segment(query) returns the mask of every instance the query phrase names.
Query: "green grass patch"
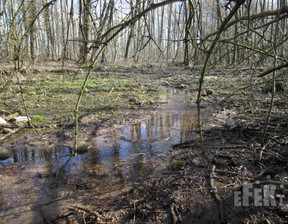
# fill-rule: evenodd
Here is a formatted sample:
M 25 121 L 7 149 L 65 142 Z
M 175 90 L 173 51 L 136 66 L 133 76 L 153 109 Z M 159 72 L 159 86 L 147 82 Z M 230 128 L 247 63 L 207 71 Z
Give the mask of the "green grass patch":
M 157 103 L 161 97 L 162 93 L 153 87 L 148 83 L 140 83 L 135 79 L 136 75 L 132 74 L 127 75 L 107 73 L 103 72 L 99 73 L 94 72 L 85 87 L 80 106 L 80 116 L 84 114 L 90 114 L 92 118 L 96 118 L 117 117 L 123 111 L 127 109 L 135 109 L 152 107 L 150 102 Z M 55 72 L 42 72 L 36 75 L 27 75 L 21 84 L 23 89 L 25 99 L 25 103 L 30 115 L 40 115 L 33 118 L 37 123 L 41 122 L 48 123 L 61 123 L 73 118 L 73 113 L 78 96 L 85 78 L 85 71 L 76 76 L 69 73 L 58 70 Z M 0 93 L 0 109 L 11 112 L 20 111 L 24 114 L 24 109 L 19 87 L 15 79 L 7 88 Z M 137 105 L 131 105 L 128 100 L 132 98 L 137 100 Z

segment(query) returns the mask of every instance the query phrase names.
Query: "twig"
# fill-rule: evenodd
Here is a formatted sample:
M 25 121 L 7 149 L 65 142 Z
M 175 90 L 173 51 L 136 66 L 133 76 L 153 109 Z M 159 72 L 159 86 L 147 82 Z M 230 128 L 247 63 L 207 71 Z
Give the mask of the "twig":
M 142 201 L 140 200 L 135 200 L 133 204 L 134 204 L 133 208 L 134 206 L 134 217 L 133 220 L 135 224 L 136 222 L 136 206 L 137 202 Z
M 75 212 L 73 211 L 69 211 L 65 212 L 66 213 L 60 215 L 59 213 L 57 216 L 57 217 L 50 221 L 45 218 L 46 217 L 42 215 L 43 218 L 45 222 L 47 222 L 49 224 L 55 223 L 57 220 L 66 218 L 75 214 Z
M 210 186 L 212 190 L 213 195 L 218 205 L 219 215 L 221 223 L 226 223 L 225 220 L 224 206 L 223 202 L 217 192 L 217 188 L 214 184 L 214 177 L 216 168 L 215 165 L 213 165 L 211 170 L 210 179 Z
M 256 181 L 252 184 L 259 185 L 271 185 L 269 184 L 277 185 L 281 185 L 288 186 L 288 183 L 286 182 L 271 180 L 266 180 L 262 181 Z
M 85 215 L 86 211 L 84 211 L 82 215 L 83 220 L 84 224 L 86 224 L 86 220 Z
M 226 26 L 231 19 L 245 1 L 246 0 L 239 0 L 233 8 L 230 13 L 221 24 L 218 30 L 217 31 L 216 36 L 214 39 L 207 52 L 207 56 L 206 56 L 204 64 L 199 81 L 199 86 L 196 103 L 198 103 L 197 104 L 198 126 L 200 134 L 200 143 L 202 152 L 206 159 L 208 164 L 208 170 L 210 169 L 211 165 L 211 163 L 208 157 L 208 154 L 204 147 L 203 138 L 203 133 L 201 119 L 201 114 L 200 99 L 206 71 L 210 57 L 212 54 L 215 47 L 219 40 L 222 33 L 225 29 Z
M 34 17 L 31 21 L 27 29 L 25 29 L 25 33 L 20 38 L 18 46 L 16 46 L 16 49 L 15 56 L 17 56 L 18 70 L 19 68 L 20 56 L 20 52 L 23 47 L 22 46 L 23 43 L 26 38 L 29 34 L 33 26 L 39 17 L 45 9 L 49 7 L 49 6 L 54 4 L 57 0 L 51 0 L 51 1 L 46 3 L 39 11 Z M 19 9 L 21 8 L 20 6 Z M 23 2 L 24 4 L 24 1 Z
M 216 169 L 218 170 L 216 170 L 215 168 L 214 172 L 222 173 L 234 175 L 239 175 L 239 173 L 229 171 L 221 170 Z
M 74 146 L 74 150 L 75 156 L 77 153 L 77 141 L 79 129 L 79 121 L 78 123 L 79 115 L 79 108 L 84 91 L 84 90 L 92 72 L 94 70 L 96 63 L 96 61 L 100 55 L 104 50 L 106 46 L 103 46 L 99 53 L 98 53 L 90 66 L 84 81 L 81 87 L 81 89 L 79 93 L 77 101 L 75 105 L 74 113 L 75 121 L 75 129 Z
M 178 212 L 176 207 L 174 203 L 171 205 L 171 212 L 173 219 L 173 224 L 182 223 L 180 215 L 178 213 L 180 212 Z
M 3 86 L 1 90 L 0 89 L 0 93 L 2 93 L 6 87 L 10 84 L 10 82 L 13 78 L 13 72 L 10 78 L 9 78 Z
M 225 146 L 211 146 L 207 148 L 210 149 L 210 148 L 213 149 L 217 150 L 232 149 L 238 149 L 241 148 L 239 149 L 247 148 L 245 149 L 250 149 L 251 147 L 247 145 L 225 145 L 227 146 L 223 145 Z
M 96 211 L 93 211 L 87 208 L 85 208 L 78 206 L 74 206 L 73 205 L 74 209 L 78 209 L 86 212 L 95 216 L 95 217 L 99 217 L 101 219 L 105 221 L 106 221 L 110 220 L 101 215 Z
M 33 125 L 31 122 L 29 115 L 29 114 L 28 110 L 26 106 L 26 102 L 24 96 L 23 89 L 20 81 L 20 77 L 18 73 L 17 77 L 18 81 L 19 88 L 20 86 L 20 91 L 23 104 L 24 109 L 26 114 L 26 116 L 28 120 L 28 125 L 33 128 L 33 130 L 37 133 L 39 137 L 42 137 L 38 131 Z
M 55 174 L 55 177 L 58 177 L 60 172 L 62 171 L 69 162 L 71 159 L 73 155 L 73 154 L 69 155 L 66 156 L 70 156 L 67 160 L 58 170 Z
M 269 109 L 267 115 L 265 124 L 261 138 L 261 147 L 264 148 L 264 142 L 267 130 L 268 125 L 270 121 L 272 110 L 274 102 L 274 98 L 276 90 L 276 86 L 275 75 L 276 77 L 275 71 L 278 69 L 274 70 L 273 71 L 273 75 L 272 73 L 273 79 L 273 89 L 270 102 Z M 279 20 L 280 14 L 279 12 L 277 16 L 277 20 L 276 27 L 274 37 L 274 56 L 275 54 L 274 61 L 274 69 L 276 66 L 278 54 L 277 56 L 277 47 L 276 45 L 279 28 Z M 263 149 L 260 152 L 261 155 Z M 261 157 L 260 158 L 261 160 Z
M 24 127 L 26 126 L 15 129 L 11 132 L 0 138 L 0 142 L 4 141 L 6 139 L 16 133 L 25 128 L 27 127 Z

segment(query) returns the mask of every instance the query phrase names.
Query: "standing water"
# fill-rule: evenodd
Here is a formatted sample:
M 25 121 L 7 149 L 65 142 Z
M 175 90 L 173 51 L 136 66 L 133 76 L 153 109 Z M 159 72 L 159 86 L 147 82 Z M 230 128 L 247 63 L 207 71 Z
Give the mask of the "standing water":
M 70 153 L 69 147 L 65 146 L 56 146 L 51 149 L 41 149 L 37 150 L 28 148 L 21 148 L 21 142 L 25 140 L 25 136 L 17 136 L 10 140 L 11 147 L 18 145 L 13 150 L 14 156 L 7 160 L 0 162 L 0 179 L 2 176 L 2 181 L 11 181 L 11 183 L 1 186 L 0 199 L 0 219 L 5 220 L 9 223 L 18 223 L 24 213 L 29 214 L 31 207 L 51 201 L 75 191 L 75 189 L 70 189 L 72 183 L 77 188 L 83 188 L 85 182 L 87 189 L 98 184 L 100 190 L 108 187 L 106 183 L 120 184 L 127 186 L 129 182 L 137 180 L 137 178 L 145 178 L 153 172 L 154 161 L 158 157 L 170 151 L 171 145 L 181 143 L 199 138 L 198 134 L 194 131 L 197 129 L 197 115 L 196 104 L 190 100 L 192 95 L 189 91 L 162 87 L 166 104 L 161 104 L 156 112 L 148 116 L 148 118 L 135 123 L 125 125 L 118 129 L 112 128 L 106 132 L 92 139 L 92 149 L 85 154 L 79 155 L 76 157 L 62 156 Z M 210 116 L 209 110 L 203 110 L 202 115 L 203 123 L 206 124 Z M 14 165 L 18 168 L 17 172 L 6 175 L 9 171 L 9 167 Z M 30 194 L 29 198 L 26 194 Z

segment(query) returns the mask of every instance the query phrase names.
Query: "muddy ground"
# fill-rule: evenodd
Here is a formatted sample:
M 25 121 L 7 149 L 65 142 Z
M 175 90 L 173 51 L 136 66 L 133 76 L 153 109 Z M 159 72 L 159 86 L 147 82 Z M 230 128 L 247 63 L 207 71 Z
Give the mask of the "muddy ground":
M 121 167 L 116 164 L 113 168 L 114 178 L 108 178 L 111 171 L 96 164 L 82 168 L 87 169 L 81 176 L 77 175 L 78 166 L 67 163 L 56 166 L 52 162 L 50 167 L 39 165 L 35 166 L 25 162 L 16 162 L 0 166 L 0 211 L 1 223 L 217 223 L 287 223 L 288 213 L 287 171 L 288 159 L 287 146 L 288 142 L 287 95 L 285 91 L 276 93 L 270 120 L 264 140 L 261 146 L 262 135 L 272 94 L 264 90 L 266 80 L 257 78 L 257 71 L 249 69 L 228 70 L 214 69 L 207 72 L 202 99 L 202 107 L 211 108 L 212 113 L 209 125 L 204 127 L 204 142 L 205 150 L 208 154 L 208 163 L 201 149 L 198 129 L 191 129 L 196 138 L 170 146 L 167 153 L 161 153 L 151 159 L 144 158 L 141 164 L 131 162 L 127 165 L 129 174 L 127 178 L 117 174 Z M 120 89 L 111 99 L 117 97 L 123 101 L 117 107 L 118 99 L 109 105 L 102 104 L 103 110 L 92 109 L 85 100 L 80 119 L 79 140 L 87 141 L 91 137 L 122 126 L 129 123 L 144 119 L 150 114 L 157 113 L 157 106 L 165 103 L 157 87 L 168 86 L 175 88 L 187 89 L 193 93 L 189 99 L 195 108 L 197 86 L 200 70 L 186 68 L 182 66 L 142 66 L 100 66 L 95 69 L 95 73 L 110 80 L 120 77 L 125 80 L 125 85 L 104 86 L 102 90 L 95 90 L 98 86 L 90 84 L 91 90 L 105 95 L 114 94 L 116 88 Z M 47 111 L 41 115 L 47 118 L 41 130 L 41 137 L 37 136 L 33 130 L 14 136 L 13 143 L 18 140 L 23 148 L 44 148 L 49 152 L 55 144 L 70 145 L 73 139 L 74 129 L 72 118 L 61 116 L 61 110 L 55 122 Z M 32 98 L 26 102 L 32 109 L 39 90 L 31 89 L 27 96 Z M 135 88 L 132 96 L 122 93 L 127 86 L 132 92 L 133 82 L 143 86 L 140 94 Z M 38 73 L 45 72 L 47 80 L 55 78 L 50 71 L 44 71 L 38 68 L 33 71 L 36 83 Z M 76 68 L 64 71 L 57 69 L 57 75 L 75 73 Z M 12 104 L 1 105 L 6 111 L 15 112 Z M 1 144 L 9 148 L 12 140 L 7 139 Z M 68 108 L 62 108 L 69 115 L 70 103 Z M 62 102 L 70 101 L 67 94 Z M 16 87 L 12 85 L 8 91 L 14 91 Z M 285 77 L 279 76 L 280 81 L 285 82 Z M 3 96 L 9 102 L 9 94 Z M 87 100 L 90 100 L 88 88 Z

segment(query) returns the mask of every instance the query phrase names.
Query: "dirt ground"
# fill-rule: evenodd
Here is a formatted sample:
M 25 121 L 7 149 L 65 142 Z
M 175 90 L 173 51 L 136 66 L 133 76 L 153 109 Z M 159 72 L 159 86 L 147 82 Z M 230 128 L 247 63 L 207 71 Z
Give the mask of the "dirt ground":
M 97 165 L 82 176 L 72 175 L 73 165 L 51 169 L 40 165 L 36 167 L 25 163 L 16 163 L 0 166 L 0 211 L 1 223 L 81 223 L 266 223 L 287 223 L 288 215 L 288 171 L 288 138 L 287 95 L 285 91 L 276 93 L 270 121 L 263 141 L 262 135 L 270 103 L 271 93 L 263 91 L 266 80 L 257 78 L 257 72 L 249 69 L 228 70 L 215 69 L 207 71 L 202 99 L 203 107 L 213 108 L 209 127 L 204 128 L 204 144 L 208 159 L 204 156 L 200 144 L 199 137 L 182 143 L 171 145 L 169 152 L 154 157 L 152 162 L 145 159 L 140 168 L 128 163 L 131 172 L 128 179 L 123 180 L 121 176 L 114 178 L 107 178 L 109 171 Z M 195 105 L 197 85 L 200 70 L 176 66 L 139 66 L 130 67 L 110 66 L 96 68 L 96 72 L 115 74 L 140 83 L 150 83 L 153 88 L 160 86 L 169 86 L 175 88 L 188 89 L 192 92 L 191 103 Z M 157 106 L 165 102 L 160 98 L 144 108 L 134 106 L 118 111 L 117 116 L 110 116 L 92 119 L 89 113 L 84 113 L 80 120 L 79 138 L 85 140 L 92 135 L 99 135 L 112 127 L 116 129 L 125 124 L 145 119 L 150 114 L 157 112 Z M 42 138 L 35 134 L 15 136 L 21 140 L 22 147 L 31 147 L 51 149 L 55 142 L 72 142 L 74 133 L 73 122 L 66 121 L 54 129 L 42 130 Z M 36 184 L 44 191 L 49 188 L 49 198 L 34 188 L 30 188 Z M 24 193 L 27 197 L 14 195 L 13 190 Z M 198 136 L 199 130 L 190 130 Z

